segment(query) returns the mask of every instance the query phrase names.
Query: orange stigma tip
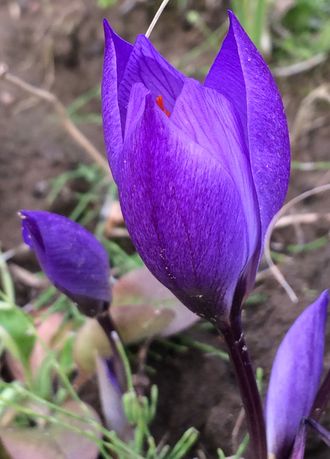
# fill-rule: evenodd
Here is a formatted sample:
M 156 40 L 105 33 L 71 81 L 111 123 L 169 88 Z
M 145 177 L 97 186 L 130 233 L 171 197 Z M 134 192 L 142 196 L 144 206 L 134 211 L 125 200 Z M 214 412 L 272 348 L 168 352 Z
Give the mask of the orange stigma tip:
M 163 101 L 163 96 L 157 96 L 156 99 L 156 103 L 159 107 L 168 117 L 170 116 L 170 112 L 165 108 L 164 99 Z

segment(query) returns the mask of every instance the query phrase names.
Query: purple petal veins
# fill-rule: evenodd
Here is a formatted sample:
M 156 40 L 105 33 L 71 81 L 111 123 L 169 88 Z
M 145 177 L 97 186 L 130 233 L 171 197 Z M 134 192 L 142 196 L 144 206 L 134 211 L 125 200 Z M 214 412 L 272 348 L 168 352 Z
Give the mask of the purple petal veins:
M 162 57 L 145 36 L 139 35 L 136 40 L 134 47 L 124 73 L 122 81 L 120 82 L 118 99 L 124 118 L 125 117 L 132 87 L 136 83 L 143 83 L 155 98 L 160 95 L 162 95 L 170 111 L 173 109 L 176 99 L 180 93 L 186 76 L 183 75 L 173 67 Z
M 217 160 L 231 177 L 236 186 L 242 202 L 242 209 L 245 215 L 245 224 L 249 247 L 249 256 L 253 255 L 257 247 L 259 238 L 258 223 L 259 216 L 257 199 L 255 193 L 245 140 L 244 133 L 239 117 L 230 101 L 217 91 L 204 87 L 192 79 L 187 79 L 180 95 L 177 100 L 170 120 L 191 139 L 204 148 Z
M 230 28 L 222 47 L 211 68 L 205 80 L 205 86 L 214 88 L 229 99 L 235 107 L 241 118 L 248 147 L 253 178 L 258 198 L 262 227 L 262 234 L 264 235 L 271 219 L 281 207 L 287 191 L 290 167 L 290 151 L 289 138 L 286 118 L 280 94 L 269 70 L 262 57 L 239 23 L 234 14 L 230 12 Z
M 125 220 L 135 245 L 147 265 L 156 277 L 176 294 L 184 304 L 192 306 L 200 315 L 214 313 L 214 304 L 225 304 L 228 308 L 236 286 L 236 281 L 249 255 L 249 250 L 245 219 L 238 191 L 233 180 L 217 158 L 187 137 L 172 123 L 167 122 L 168 118 L 154 103 L 153 97 L 140 84 L 133 87 L 131 101 L 132 107 L 139 107 L 139 119 L 135 119 L 134 127 L 126 137 L 123 151 L 119 191 Z M 133 115 L 128 107 L 128 119 L 133 119 Z M 223 260 L 219 264 L 220 254 Z
M 107 21 L 104 21 L 105 43 L 103 77 L 101 90 L 102 94 L 102 106 L 103 124 L 105 143 L 108 154 L 109 163 L 115 180 L 116 180 L 116 166 L 117 158 L 120 154 L 123 146 L 122 124 L 118 101 L 118 87 L 123 75 L 133 47 L 128 43 L 121 39 L 111 28 Z

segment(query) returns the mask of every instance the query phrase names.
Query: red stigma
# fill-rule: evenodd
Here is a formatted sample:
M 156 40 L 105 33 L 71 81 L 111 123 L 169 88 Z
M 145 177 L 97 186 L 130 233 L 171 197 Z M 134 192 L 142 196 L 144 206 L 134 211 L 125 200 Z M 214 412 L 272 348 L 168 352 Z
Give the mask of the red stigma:
M 163 96 L 157 96 L 156 99 L 156 103 L 159 107 L 168 117 L 170 116 L 170 112 L 166 109 L 163 98 Z

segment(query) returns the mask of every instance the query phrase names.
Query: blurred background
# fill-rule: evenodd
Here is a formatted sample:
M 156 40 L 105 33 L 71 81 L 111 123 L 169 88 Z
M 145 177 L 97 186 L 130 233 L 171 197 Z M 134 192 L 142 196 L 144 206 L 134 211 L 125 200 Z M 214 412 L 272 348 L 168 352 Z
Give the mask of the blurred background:
M 40 301 L 46 287 L 40 278 L 34 257 L 22 247 L 17 211 L 22 208 L 50 210 L 70 217 L 96 233 L 108 250 L 115 278 L 141 265 L 124 227 L 114 185 L 102 162 L 105 157 L 100 110 L 100 82 L 102 73 L 103 45 L 102 19 L 106 17 L 115 30 L 126 40 L 133 42 L 137 34 L 145 33 L 159 6 L 159 0 L 0 0 L 0 244 L 11 274 L 17 305 L 26 308 L 53 306 L 58 297 Z M 271 237 L 269 254 L 281 270 L 281 286 L 264 260 L 256 287 L 244 312 L 248 341 L 257 365 L 263 369 L 267 380 L 275 350 L 282 336 L 299 312 L 330 284 L 330 246 L 329 242 L 330 202 L 329 184 L 330 180 L 330 0 L 232 0 L 171 0 L 152 33 L 151 40 L 158 50 L 175 66 L 188 75 L 202 81 L 219 48 L 228 27 L 226 9 L 232 8 L 269 64 L 281 90 L 289 121 L 292 149 L 292 176 L 287 202 L 309 190 L 316 190 L 289 205 Z M 204 324 L 200 324 L 181 336 L 154 344 L 153 370 L 148 377 L 160 387 L 159 411 L 152 428 L 156 439 L 166 434 L 169 442 L 173 442 L 191 425 L 202 433 L 191 457 L 214 459 L 217 446 L 222 447 L 229 455 L 240 403 L 234 388 L 234 377 L 226 362 L 212 353 L 213 346 L 219 346 L 218 337 Z M 306 457 L 316 459 L 329 457 L 329 453 L 315 438 Z M 82 389 L 90 400 L 96 389 L 88 385 Z M 330 339 L 325 363 L 330 366 Z M 56 311 L 65 309 L 67 303 L 56 304 Z M 330 426 L 330 415 L 324 425 Z

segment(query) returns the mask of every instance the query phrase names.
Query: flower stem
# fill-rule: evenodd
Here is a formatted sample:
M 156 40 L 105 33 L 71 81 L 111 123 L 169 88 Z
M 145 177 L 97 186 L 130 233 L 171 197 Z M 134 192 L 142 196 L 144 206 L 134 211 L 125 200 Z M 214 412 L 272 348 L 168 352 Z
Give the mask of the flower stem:
M 119 342 L 120 338 L 117 329 L 111 318 L 108 310 L 105 310 L 104 312 L 97 315 L 96 319 L 104 331 L 108 339 L 111 349 L 113 353 L 113 361 L 115 373 L 117 379 L 121 389 L 123 393 L 127 391 L 127 383 L 125 366 L 125 362 L 123 362 L 122 356 L 119 352 L 117 343 L 113 335 L 114 330 L 117 335 Z
M 250 358 L 242 330 L 240 320 L 236 320 L 235 323 L 230 324 L 221 322 L 217 324 L 219 332 L 222 334 L 226 342 L 231 360 L 234 367 L 243 405 L 245 410 L 251 446 L 254 450 L 253 459 L 267 459 L 267 449 L 265 427 L 263 408 L 256 381 Z

